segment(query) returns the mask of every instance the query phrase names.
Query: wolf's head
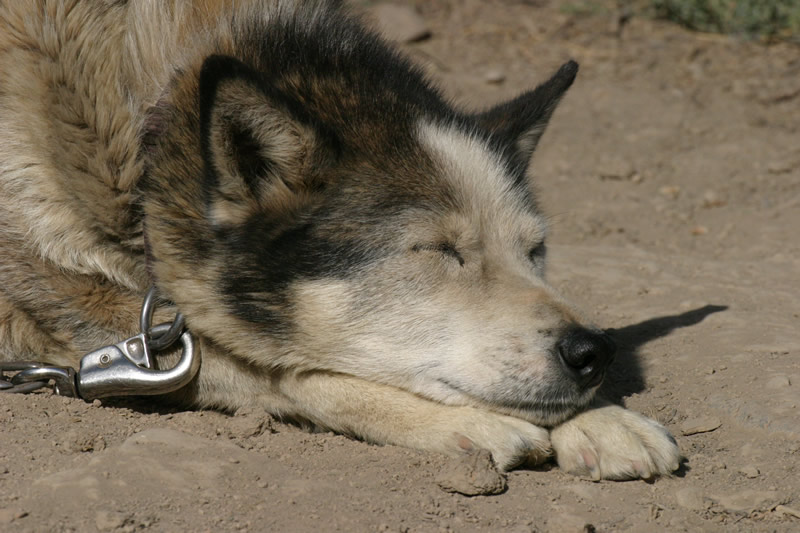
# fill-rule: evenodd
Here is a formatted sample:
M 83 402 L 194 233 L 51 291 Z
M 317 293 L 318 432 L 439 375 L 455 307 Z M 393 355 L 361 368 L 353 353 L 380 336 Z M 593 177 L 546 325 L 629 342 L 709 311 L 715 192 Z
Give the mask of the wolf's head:
M 558 423 L 590 401 L 614 352 L 613 342 L 601 332 L 585 327 L 545 280 L 546 222 L 537 209 L 526 171 L 533 152 L 555 108 L 577 74 L 577 64 L 569 61 L 547 82 L 513 100 L 476 115 L 450 107 L 415 68 L 350 19 L 335 11 L 328 13 L 284 13 L 260 24 L 232 28 L 231 38 L 178 73 L 149 120 L 144 144 L 149 169 L 141 185 L 152 267 L 159 288 L 180 306 L 193 332 L 226 349 L 232 356 L 267 369 L 338 372 L 399 387 L 443 403 L 481 405 L 544 425 Z

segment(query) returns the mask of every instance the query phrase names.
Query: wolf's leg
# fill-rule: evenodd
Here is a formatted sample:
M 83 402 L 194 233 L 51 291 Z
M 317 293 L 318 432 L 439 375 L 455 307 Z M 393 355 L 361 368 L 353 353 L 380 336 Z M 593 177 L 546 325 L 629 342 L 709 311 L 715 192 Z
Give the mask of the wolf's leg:
M 638 413 L 598 399 L 591 408 L 551 430 L 550 436 L 557 461 L 562 470 L 578 475 L 588 476 L 594 479 L 646 479 L 659 475 L 667 475 L 678 469 L 681 456 L 675 440 L 665 428 L 656 422 Z
M 297 414 L 316 424 L 335 431 L 356 436 L 370 442 L 395 445 L 450 454 L 463 453 L 473 448 L 481 448 L 490 450 L 498 467 L 505 470 L 521 463 L 538 464 L 550 456 L 550 447 L 547 430 L 518 419 L 464 406 L 449 406 L 424 399 L 403 390 L 342 375 L 319 373 L 311 373 L 303 375 L 282 377 L 278 385 L 281 395 L 290 399 Z

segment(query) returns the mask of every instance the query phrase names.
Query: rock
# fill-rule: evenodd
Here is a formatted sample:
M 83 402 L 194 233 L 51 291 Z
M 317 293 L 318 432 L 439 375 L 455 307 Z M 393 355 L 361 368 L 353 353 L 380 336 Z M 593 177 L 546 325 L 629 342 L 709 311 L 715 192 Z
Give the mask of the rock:
M 680 427 L 682 435 L 686 436 L 713 431 L 721 426 L 721 421 L 716 417 L 705 416 L 707 417 L 700 417 L 688 419 L 682 423 Z
M 765 386 L 769 389 L 778 389 L 787 387 L 791 386 L 791 382 L 788 376 L 783 375 L 779 375 L 771 378 L 766 382 Z
M 788 515 L 800 519 L 800 510 L 795 509 L 784 505 L 777 505 L 774 510 L 777 513 L 781 515 Z
M 5 524 L 9 524 L 18 519 L 26 517 L 28 514 L 28 512 L 18 508 L 5 508 L 0 510 L 0 525 Z
M 98 530 L 103 531 L 112 531 L 122 527 L 128 519 L 128 516 L 121 512 L 107 511 L 98 511 L 95 516 L 95 524 Z
M 497 69 L 491 69 L 484 74 L 484 79 L 487 83 L 494 84 L 499 84 L 505 81 L 506 77 L 504 73 Z
M 387 39 L 402 43 L 408 43 L 420 41 L 430 37 L 431 33 L 424 19 L 410 6 L 387 3 L 380 3 L 371 8 L 370 13 L 376 22 L 378 28 Z
M 739 469 L 739 472 L 744 475 L 748 478 L 756 478 L 761 474 L 758 468 L 752 465 L 747 465 Z
M 714 496 L 714 499 L 724 508 L 729 511 L 749 513 L 755 511 L 761 511 L 769 509 L 780 499 L 780 494 L 776 491 L 762 491 L 749 489 L 730 494 Z
M 500 494 L 508 488 L 505 476 L 497 471 L 490 453 L 486 450 L 478 450 L 458 458 L 454 458 L 441 474 L 437 478 L 436 482 L 444 490 L 448 492 L 454 492 L 469 496 Z
M 70 430 L 64 434 L 62 444 L 65 450 L 75 453 L 101 451 L 105 449 L 106 444 L 103 435 L 94 435 L 83 432 L 79 432 L 75 430 Z
M 660 194 L 669 198 L 673 199 L 677 198 L 680 193 L 680 186 L 662 186 L 659 190 Z
M 604 155 L 598 164 L 598 174 L 602 180 L 623 180 L 631 178 L 636 172 L 635 168 L 629 160 L 619 157 L 608 155 Z
M 711 462 L 709 466 L 710 466 L 710 470 L 713 472 L 717 471 L 726 470 L 727 468 L 727 464 L 723 461 L 718 459 L 716 460 Z
M 704 191 L 702 206 L 706 208 L 710 208 L 724 206 L 727 202 L 721 198 L 714 190 L 709 190 Z
M 790 172 L 800 165 L 800 160 L 786 159 L 784 160 L 774 161 L 768 164 L 767 169 L 769 173 L 776 174 L 781 174 Z
M 680 506 L 691 510 L 698 511 L 708 509 L 710 505 L 701 489 L 697 487 L 686 487 L 676 491 L 675 494 L 676 501 Z
M 273 433 L 272 418 L 263 410 L 259 410 L 248 408 L 242 408 L 237 411 L 235 416 L 228 420 L 227 431 L 229 438 L 243 439 L 251 437 L 256 437 L 265 432 Z

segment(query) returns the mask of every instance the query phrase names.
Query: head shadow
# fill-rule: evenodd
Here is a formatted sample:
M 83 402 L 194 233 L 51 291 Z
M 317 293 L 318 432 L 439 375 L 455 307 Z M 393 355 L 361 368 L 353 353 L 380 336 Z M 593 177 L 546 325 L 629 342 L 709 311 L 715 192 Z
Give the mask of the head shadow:
M 727 310 L 729 306 L 709 304 L 680 314 L 663 316 L 649 319 L 639 323 L 619 328 L 608 329 L 607 333 L 613 338 L 618 347 L 616 358 L 609 368 L 607 376 L 599 391 L 602 396 L 616 403 L 620 403 L 622 399 L 632 394 L 645 390 L 646 386 L 643 369 L 640 360 L 639 349 L 647 343 L 655 339 L 666 336 L 676 329 L 696 325 L 712 314 Z

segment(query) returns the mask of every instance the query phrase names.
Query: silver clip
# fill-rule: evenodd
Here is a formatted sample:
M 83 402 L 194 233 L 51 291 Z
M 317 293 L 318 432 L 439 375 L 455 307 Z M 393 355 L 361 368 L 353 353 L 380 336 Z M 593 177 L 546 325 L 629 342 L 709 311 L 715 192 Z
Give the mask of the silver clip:
M 76 381 L 77 395 L 86 400 L 112 396 L 164 394 L 178 389 L 189 383 L 198 371 L 200 364 L 200 358 L 196 357 L 194 343 L 191 335 L 187 330 L 178 337 L 183 346 L 181 358 L 173 368 L 168 370 L 153 370 L 145 333 L 140 334 L 114 345 L 104 347 L 88 354 L 82 358 Z M 170 329 L 171 324 L 160 324 L 150 330 L 154 336 L 166 334 Z
M 89 400 L 112 396 L 165 394 L 176 390 L 188 384 L 197 373 L 200 363 L 191 334 L 185 330 L 183 317 L 179 312 L 172 323 L 166 323 L 151 327 L 155 303 L 155 289 L 151 288 L 145 297 L 140 318 L 142 332 L 121 342 L 94 350 L 83 357 L 77 372 L 72 367 L 49 366 L 42 363 L 26 361 L 0 363 L 0 392 L 30 392 L 47 385 L 52 380 L 56 394 Z M 152 352 L 167 349 L 179 340 L 183 347 L 180 359 L 172 369 L 156 371 Z M 3 375 L 4 371 L 19 371 L 9 379 Z

